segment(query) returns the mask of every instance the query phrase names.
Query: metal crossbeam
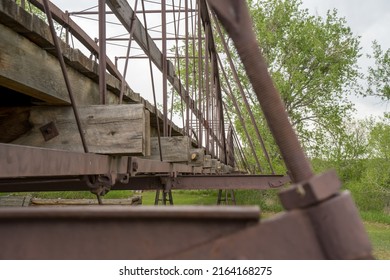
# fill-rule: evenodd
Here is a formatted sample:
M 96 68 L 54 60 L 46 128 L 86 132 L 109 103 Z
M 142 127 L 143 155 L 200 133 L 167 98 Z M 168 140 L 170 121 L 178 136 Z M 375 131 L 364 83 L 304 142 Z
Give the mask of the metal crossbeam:
M 9 144 L 0 144 L 0 192 L 21 191 L 49 191 L 72 190 L 89 190 L 85 179 L 86 175 L 110 175 L 118 179 L 112 185 L 112 190 L 155 190 L 167 188 L 174 189 L 266 189 L 279 187 L 289 181 L 288 176 L 276 175 L 230 175 L 226 174 L 214 175 L 202 175 L 203 168 L 184 164 L 163 162 L 155 160 L 124 156 L 113 156 L 55 150 L 42 148 L 21 146 Z

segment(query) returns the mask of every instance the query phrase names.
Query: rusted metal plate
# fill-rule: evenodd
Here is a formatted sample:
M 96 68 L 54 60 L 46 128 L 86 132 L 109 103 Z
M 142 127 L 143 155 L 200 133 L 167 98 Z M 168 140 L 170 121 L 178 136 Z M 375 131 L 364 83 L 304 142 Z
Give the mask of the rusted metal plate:
M 124 174 L 127 172 L 127 157 L 113 157 L 102 155 L 81 153 L 30 147 L 7 144 L 0 144 L 0 174 L 0 178 L 24 177 L 55 176 L 68 176 L 92 174 L 105 174 L 111 171 Z
M 125 208 L 120 206 L 88 206 L 86 207 L 56 208 L 56 209 L 44 207 L 31 209 L 23 208 L 14 208 L 0 209 L 0 230 L 1 234 L 0 245 L 0 259 L 156 259 L 166 257 L 202 244 L 253 225 L 257 223 L 259 218 L 259 209 L 255 207 L 148 207 Z
M 307 213 L 311 220 L 313 227 L 316 231 L 319 240 L 326 256 L 330 259 L 368 259 L 372 258 L 371 252 L 372 248 L 357 209 L 353 201 L 349 192 L 346 191 L 330 199 L 325 201 L 316 206 L 307 209 Z
M 336 195 L 339 191 L 341 187 L 341 181 L 339 180 L 335 170 L 331 170 L 322 174 L 314 176 L 308 181 L 293 185 L 293 186 L 285 190 L 283 190 L 279 193 L 279 197 L 283 206 L 287 210 L 308 207 L 308 206 L 316 204 L 332 196 Z
M 247 228 L 232 234 L 228 234 L 217 240 L 213 240 L 200 246 L 166 257 L 170 259 L 335 259 L 339 260 L 352 259 L 372 259 L 372 248 L 368 236 L 360 219 L 357 209 L 347 191 L 315 206 L 299 210 L 293 210 L 282 214 L 272 219 L 267 220 L 253 227 Z
M 288 177 L 273 175 L 269 176 L 227 175 L 210 175 L 206 176 L 200 175 L 193 175 L 179 176 L 172 178 L 166 175 L 148 175 L 140 176 L 129 177 L 129 182 L 117 182 L 112 186 L 111 190 L 155 190 L 164 189 L 164 185 L 168 185 L 172 189 L 229 189 L 233 190 L 240 189 L 264 189 L 277 188 L 289 181 Z M 58 178 L 39 178 L 17 179 L 6 179 L 0 180 L 0 192 L 58 191 L 88 191 L 89 187 L 83 177 L 78 177 Z
M 56 126 L 55 126 L 54 122 L 51 121 L 45 125 L 41 126 L 39 129 L 41 132 L 43 136 L 45 141 L 48 141 L 54 138 L 59 135 L 59 133 Z
M 74 152 L 16 145 L 0 143 L 0 153 L 3 157 L 0 157 L 0 178 L 27 177 L 58 176 L 68 176 L 98 174 L 106 174 L 110 173 L 125 174 L 129 173 L 133 175 L 140 173 L 170 173 L 174 172 L 191 173 L 199 173 L 203 170 L 199 167 L 194 167 L 182 164 L 174 164 L 157 161 L 138 158 L 130 158 L 126 156 L 115 156 L 101 155 L 89 153 Z
M 167 178 L 171 183 L 172 189 L 267 189 L 280 187 L 290 181 L 289 176 L 277 175 L 195 175 L 193 176 L 178 176 L 174 178 Z
M 209 242 L 174 255 L 169 255 L 166 259 L 269 259 L 299 259 L 303 260 L 316 259 L 324 259 L 326 258 L 318 241 L 314 230 L 309 219 L 303 211 L 296 210 L 290 212 L 284 213 L 271 219 L 262 222 L 256 225 L 231 234 L 227 234 L 217 240 L 213 240 Z

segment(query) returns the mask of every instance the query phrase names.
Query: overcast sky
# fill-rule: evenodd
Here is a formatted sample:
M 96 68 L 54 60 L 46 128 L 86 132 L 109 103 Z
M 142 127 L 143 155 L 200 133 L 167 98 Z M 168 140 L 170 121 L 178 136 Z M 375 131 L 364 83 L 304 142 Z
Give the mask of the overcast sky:
M 366 58 L 366 54 L 371 52 L 372 41 L 377 40 L 384 50 L 390 48 L 390 0 L 302 0 L 303 4 L 303 8 L 307 8 L 312 15 L 325 16 L 327 11 L 333 9 L 337 9 L 339 16 L 345 17 L 354 34 L 361 37 L 362 56 L 358 63 L 363 71 L 373 62 Z M 390 104 L 386 104 L 375 98 L 361 98 L 351 97 L 358 111 L 356 115 L 359 119 L 371 115 L 378 116 L 382 115 L 384 111 L 390 111 Z M 51 0 L 63 10 L 78 11 L 97 5 L 98 0 L 85 0 L 81 1 L 67 0 Z M 150 81 L 148 75 L 143 76 L 141 84 L 138 77 L 134 79 L 130 71 L 130 73 L 128 81 L 131 87 L 143 96 L 151 96 L 151 88 L 143 85 L 150 85 Z M 96 22 L 81 19 L 73 17 L 74 20 L 87 30 L 91 37 L 97 37 L 98 32 Z M 147 60 L 143 63 L 136 67 L 137 73 L 143 72 L 148 74 Z M 125 30 L 117 31 L 115 26 L 108 25 L 108 33 L 113 34 L 119 34 Z M 109 47 L 115 53 L 121 52 L 123 56 L 126 51 L 122 48 Z M 160 71 L 156 70 L 156 86 L 158 89 L 161 83 L 159 72 Z M 134 0 L 128 0 L 133 6 Z M 158 5 L 149 7 L 156 9 Z M 115 54 L 110 57 L 117 56 Z M 139 3 L 139 9 L 141 8 Z
M 314 15 L 325 16 L 327 11 L 333 9 L 337 9 L 339 16 L 345 17 L 354 34 L 361 37 L 360 42 L 362 49 L 362 56 L 359 62 L 360 67 L 364 70 L 373 63 L 366 56 L 367 53 L 371 53 L 372 42 L 376 39 L 384 51 L 390 48 L 390 0 L 303 0 L 303 7 L 308 8 L 310 13 Z M 378 116 L 382 115 L 384 111 L 390 111 L 390 104 L 386 104 L 375 98 L 353 98 L 357 111 L 357 117 L 362 118 L 371 115 Z

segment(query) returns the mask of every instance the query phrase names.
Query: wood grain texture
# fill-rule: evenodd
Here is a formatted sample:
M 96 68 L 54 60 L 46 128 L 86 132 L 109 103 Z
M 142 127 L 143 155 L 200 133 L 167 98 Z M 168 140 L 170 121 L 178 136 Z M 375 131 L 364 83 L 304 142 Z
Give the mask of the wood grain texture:
M 150 126 L 147 122 L 144 106 L 140 104 L 128 104 L 124 105 L 102 105 L 80 106 L 78 108 L 84 134 L 89 151 L 93 153 L 106 154 L 131 155 L 145 155 L 146 151 L 146 127 Z M 32 108 L 29 121 L 34 126 L 29 132 L 12 143 L 16 144 L 82 152 L 83 150 L 79 133 L 76 124 L 72 108 L 70 107 L 46 107 L 38 106 Z M 54 122 L 60 135 L 46 142 L 38 128 L 50 122 Z
M 168 162 L 189 162 L 190 158 L 190 138 L 186 136 L 177 136 L 173 137 L 160 137 L 161 141 L 161 146 L 163 161 Z M 153 159 L 160 160 L 160 154 L 159 150 L 158 137 L 151 137 L 151 154 L 150 158 Z

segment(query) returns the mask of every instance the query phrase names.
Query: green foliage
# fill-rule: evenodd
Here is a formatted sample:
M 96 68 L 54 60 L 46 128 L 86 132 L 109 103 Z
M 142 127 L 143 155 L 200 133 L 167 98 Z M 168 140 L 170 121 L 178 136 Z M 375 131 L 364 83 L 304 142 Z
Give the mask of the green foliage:
M 371 120 L 360 122 L 367 125 L 365 128 L 366 139 L 365 149 L 364 157 L 360 157 L 356 159 L 348 159 L 342 160 L 337 163 L 333 162 L 325 162 L 327 164 L 336 166 L 339 174 L 344 183 L 346 189 L 350 190 L 359 209 L 363 211 L 375 211 L 379 213 L 383 213 L 390 212 L 390 131 L 390 125 L 389 118 L 384 118 L 375 122 Z
M 269 212 L 280 212 L 284 209 L 280 203 L 278 196 L 278 190 L 236 190 L 235 195 L 237 205 L 258 205 L 262 211 Z
M 39 18 L 43 20 L 46 20 L 46 16 L 45 13 L 27 1 L 25 1 L 25 5 L 24 9 L 30 13 L 35 15 Z M 21 0 L 16 0 L 16 3 L 21 6 Z
M 274 0 L 264 0 L 260 1 L 250 1 L 250 8 L 254 27 L 264 55 L 269 65 L 269 70 L 285 104 L 291 120 L 310 158 L 325 154 L 332 156 L 334 144 L 343 145 L 344 121 L 348 120 L 353 110 L 353 104 L 346 99 L 348 95 L 358 89 L 359 70 L 357 64 L 360 49 L 358 37 L 353 35 L 344 18 L 339 17 L 336 11 L 329 11 L 325 19 L 310 15 L 307 10 L 301 8 L 301 2 L 297 0 L 290 1 Z M 256 102 L 253 102 L 253 110 L 260 125 L 264 126 L 263 118 L 257 108 Z M 242 82 L 249 87 L 242 66 L 239 69 Z M 257 99 L 252 92 L 251 100 Z M 276 147 L 271 149 L 272 153 L 277 151 Z M 348 149 L 343 146 L 339 151 Z M 278 156 L 274 155 L 276 161 Z
M 373 127 L 370 134 L 370 141 L 369 139 L 371 157 L 380 158 L 388 162 L 390 159 L 390 114 L 387 114 L 382 118 L 380 122 L 376 123 Z
M 390 49 L 383 51 L 380 45 L 374 40 L 372 47 L 373 51 L 373 55 L 368 55 L 369 58 L 373 58 L 375 62 L 375 66 L 369 67 L 367 80 L 368 82 L 368 87 L 367 91 L 362 94 L 365 96 L 375 96 L 379 97 L 384 101 L 390 101 Z

